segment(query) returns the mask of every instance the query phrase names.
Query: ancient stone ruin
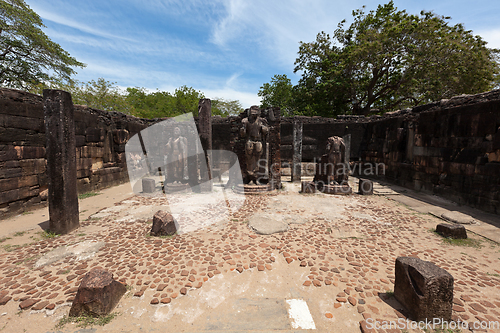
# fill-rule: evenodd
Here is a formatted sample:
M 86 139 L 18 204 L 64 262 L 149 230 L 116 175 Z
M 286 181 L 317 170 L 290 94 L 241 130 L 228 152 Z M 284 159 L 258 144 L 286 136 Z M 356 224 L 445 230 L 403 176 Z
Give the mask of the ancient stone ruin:
M 171 236 L 175 234 L 178 230 L 178 224 L 172 215 L 164 211 L 157 211 L 153 217 L 153 222 L 152 227 L 150 233 L 151 236 Z
M 500 159 L 500 122 L 499 117 L 500 91 L 496 91 L 468 96 L 461 96 L 379 116 L 340 116 L 336 118 L 304 117 L 281 117 L 279 109 L 274 108 L 261 110 L 261 118 L 266 118 L 269 128 L 268 141 L 270 148 L 269 178 L 275 189 L 280 187 L 282 163 L 294 164 L 292 171 L 305 162 L 318 163 L 318 156 L 325 154 L 328 137 L 351 135 L 350 164 L 352 174 L 362 178 L 381 177 L 386 180 L 412 189 L 442 196 L 462 204 L 495 213 L 500 212 Z M 2 166 L 2 185 L 0 189 L 0 218 L 42 204 L 48 204 L 48 181 L 46 171 L 46 138 L 42 97 L 17 90 L 0 88 L 0 113 L 4 120 L 0 125 L 0 162 Z M 76 105 L 74 109 L 77 180 L 77 192 L 82 193 L 122 183 L 128 181 L 125 145 L 136 133 L 166 119 L 141 119 L 116 112 L 106 112 Z M 223 118 L 215 116 L 195 119 L 198 124 L 204 123 L 205 138 L 211 138 L 213 149 L 236 152 L 241 166 L 246 167 L 244 138 L 240 135 L 241 122 L 249 113 Z M 198 159 L 188 158 L 188 176 L 195 186 Z M 219 171 L 227 170 L 224 163 L 212 166 Z M 293 180 L 299 180 L 301 172 L 294 172 Z M 206 102 L 202 109 L 209 108 Z M 181 136 L 186 136 L 181 127 Z
M 315 165 L 315 175 L 312 182 L 302 182 L 302 193 L 314 193 L 317 191 L 329 194 L 352 194 L 352 189 L 347 183 L 349 175 L 349 165 L 347 162 L 349 159 L 349 153 L 346 154 L 346 145 L 343 138 L 336 136 L 328 137 L 326 148 L 326 154 L 322 155 L 319 162 Z
M 411 257 L 397 257 L 395 267 L 395 274 L 394 295 L 399 302 L 410 312 L 413 320 L 420 321 L 432 321 L 434 317 L 446 322 L 451 320 L 453 301 L 453 290 L 454 278 L 445 270 L 435 265 L 434 263 Z
M 81 282 L 76 295 L 69 312 L 69 316 L 76 316 L 87 315 L 95 317 L 109 314 L 118 303 L 120 299 L 126 292 L 126 287 L 121 283 L 113 279 L 113 274 L 103 269 L 95 268 L 85 275 Z
M 436 227 L 436 232 L 443 236 L 443 237 L 455 239 L 467 239 L 467 231 L 463 225 L 456 224 L 442 223 L 443 224 L 438 224 Z
M 243 179 L 243 184 L 236 184 L 235 191 L 240 193 L 253 194 L 269 192 L 281 187 L 281 179 L 280 174 L 281 162 L 279 149 L 280 147 L 280 121 L 279 108 L 272 108 L 264 110 L 260 110 L 257 106 L 252 106 L 239 116 L 238 132 L 239 136 L 236 140 L 233 150 L 236 154 L 240 162 L 241 171 Z M 232 179 L 230 179 L 228 185 L 232 186 Z
M 46 89 L 43 91 L 44 103 L 47 163 L 48 187 L 48 196 L 50 219 L 49 229 L 58 234 L 66 234 L 79 227 L 79 216 L 77 186 L 77 179 L 74 114 L 74 109 L 70 94 L 66 92 L 58 90 L 50 90 Z

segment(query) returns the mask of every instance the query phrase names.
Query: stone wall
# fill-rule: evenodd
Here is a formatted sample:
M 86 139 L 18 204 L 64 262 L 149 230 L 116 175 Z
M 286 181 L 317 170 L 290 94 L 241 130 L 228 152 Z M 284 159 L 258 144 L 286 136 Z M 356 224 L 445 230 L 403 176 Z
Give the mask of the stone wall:
M 407 187 L 446 197 L 458 203 L 472 206 L 493 213 L 500 214 L 500 91 L 496 90 L 491 92 L 469 96 L 460 96 L 407 110 L 391 113 L 375 121 L 368 123 L 362 142 L 360 155 L 363 161 L 374 163 L 384 163 L 386 167 L 385 175 L 387 179 Z
M 46 174 L 44 109 L 42 97 L 17 90 L 0 88 L 0 219 L 19 212 L 26 208 L 46 203 L 47 197 L 48 180 Z M 89 108 L 83 106 L 75 105 L 75 125 L 78 192 L 83 193 L 119 184 L 128 181 L 125 157 L 125 144 L 128 138 L 149 125 L 150 121 L 129 116 L 116 112 L 106 112 Z
M 351 164 L 355 175 L 368 176 L 378 176 L 406 187 L 443 196 L 456 202 L 478 208 L 493 213 L 500 214 L 500 90 L 480 94 L 460 96 L 404 110 L 386 113 L 382 116 L 340 116 L 336 119 L 316 117 L 301 117 L 281 118 L 281 161 L 291 163 L 293 159 L 292 141 L 293 137 L 293 122 L 297 120 L 303 122 L 302 162 L 310 162 L 324 154 L 328 137 L 351 134 Z M 214 141 L 214 149 L 231 149 L 234 141 L 226 138 L 236 138 L 235 117 L 223 118 L 215 117 L 213 125 Z
M 355 173 L 359 173 L 359 166 L 368 163 L 374 165 L 384 163 L 386 179 L 407 187 L 444 196 L 457 202 L 500 214 L 500 90 L 469 96 L 461 96 L 401 111 L 387 113 L 383 116 L 360 117 L 356 116 L 342 116 L 336 119 L 316 117 L 281 118 L 280 137 L 276 137 L 276 143 L 281 142 L 280 155 L 283 162 L 292 162 L 293 121 L 303 122 L 302 161 L 307 162 L 319 157 L 325 152 L 326 139 L 332 135 L 341 136 L 351 133 L 351 164 L 357 166 Z M 47 179 L 45 173 L 45 129 L 43 117 L 43 102 L 40 96 L 9 89 L 0 89 L 0 218 L 29 206 L 42 203 L 46 200 Z M 162 119 L 145 120 L 115 112 L 106 112 L 75 105 L 75 123 L 77 152 L 78 190 L 82 193 L 128 181 L 124 151 L 127 138 Z M 237 151 L 242 142 L 239 133 L 240 116 L 222 118 L 218 116 L 212 118 L 212 150 Z M 363 176 L 371 176 L 365 168 L 361 171 Z

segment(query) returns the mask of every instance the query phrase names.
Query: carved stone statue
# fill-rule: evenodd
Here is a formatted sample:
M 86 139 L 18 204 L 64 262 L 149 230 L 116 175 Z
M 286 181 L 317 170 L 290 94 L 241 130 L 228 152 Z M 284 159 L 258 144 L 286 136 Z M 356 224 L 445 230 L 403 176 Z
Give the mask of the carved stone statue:
M 259 169 L 260 165 L 259 161 L 262 155 L 265 145 L 269 129 L 266 119 L 260 117 L 260 109 L 256 106 L 252 106 L 249 111 L 248 118 L 244 118 L 242 121 L 242 126 L 240 130 L 240 135 L 246 138 L 245 148 L 246 164 L 246 176 L 243 181 L 247 184 L 252 181 L 257 185 L 259 185 Z
M 345 144 L 343 138 L 337 136 L 333 136 L 328 138 L 327 144 L 326 148 L 328 157 L 328 162 L 331 166 L 328 174 L 329 178 L 329 181 L 336 185 L 340 184 L 344 184 L 348 179 L 348 171 L 345 164 Z
M 326 153 L 321 158 L 320 163 L 317 164 L 314 182 L 320 182 L 325 185 L 340 185 L 347 184 L 348 176 L 348 170 L 345 164 L 345 144 L 343 138 L 336 136 L 328 137 L 326 148 Z
M 185 178 L 185 172 L 187 152 L 187 139 L 180 135 L 180 130 L 177 126 L 174 130 L 174 136 L 170 138 L 166 146 L 167 168 L 166 183 L 180 183 L 184 182 Z

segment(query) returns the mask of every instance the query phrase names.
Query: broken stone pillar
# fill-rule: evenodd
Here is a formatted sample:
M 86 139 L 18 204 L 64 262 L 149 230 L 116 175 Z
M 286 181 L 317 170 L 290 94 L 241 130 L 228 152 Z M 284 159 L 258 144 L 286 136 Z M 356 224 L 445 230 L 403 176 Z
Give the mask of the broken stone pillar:
M 187 146 L 188 154 L 187 163 L 189 184 L 192 190 L 199 193 L 199 187 L 198 189 L 199 181 L 199 153 L 200 155 L 199 149 L 199 145 L 195 143 L 191 142 L 187 142 Z M 195 137 L 199 134 L 192 131 L 196 131 L 196 128 L 193 129 L 188 129 L 189 133 L 188 132 L 188 137 L 193 138 L 191 137 Z
M 157 211 L 153 217 L 153 224 L 150 233 L 151 236 L 169 236 L 173 235 L 177 232 L 178 228 L 178 224 L 172 215 L 164 211 Z
M 349 170 L 350 157 L 351 143 L 351 134 L 347 134 L 342 137 L 344 141 L 345 147 L 345 152 L 343 164 L 344 162 L 346 165 L 346 169 Z
M 154 193 L 155 191 L 155 180 L 150 178 L 143 178 L 142 181 L 142 193 Z
M 438 224 L 435 231 L 444 237 L 455 239 L 467 239 L 467 232 L 464 226 L 462 225 L 455 224 L 441 223 L 443 224 Z
M 433 263 L 412 257 L 397 257 L 395 267 L 395 278 L 394 295 L 399 302 L 407 309 L 412 316 L 412 319 L 418 321 L 432 321 L 433 318 L 439 318 L 444 321 L 450 321 L 452 313 L 453 289 L 454 280 L 453 276 L 443 269 L 437 266 Z
M 359 181 L 359 185 L 358 190 L 359 194 L 364 195 L 372 195 L 373 193 L 373 183 L 371 180 L 365 179 L 361 179 L 360 177 Z
M 49 227 L 50 231 L 59 234 L 66 234 L 79 227 L 79 215 L 77 185 L 76 146 L 74 116 L 74 108 L 70 94 L 64 91 L 43 89 L 45 130 L 46 136 L 46 150 L 48 185 L 48 190 L 49 212 L 50 218 Z
M 300 120 L 295 118 L 293 122 L 293 140 L 292 144 L 293 152 L 293 158 L 291 174 L 291 181 L 293 182 L 297 181 L 301 181 L 301 170 L 302 152 L 303 130 L 303 124 Z
M 103 269 L 95 268 L 85 275 L 81 282 L 69 313 L 69 316 L 80 316 L 84 314 L 95 317 L 109 314 L 117 304 L 126 291 L 125 285 L 113 279 L 113 274 Z
M 213 187 L 212 177 L 211 172 L 212 174 L 212 158 L 211 154 L 212 146 L 212 134 L 211 111 L 211 99 L 200 99 L 199 103 L 198 112 L 198 130 L 200 139 L 204 152 L 206 164 L 206 170 L 203 163 L 201 163 L 200 175 L 201 177 L 201 191 L 205 192 L 208 191 L 212 191 Z

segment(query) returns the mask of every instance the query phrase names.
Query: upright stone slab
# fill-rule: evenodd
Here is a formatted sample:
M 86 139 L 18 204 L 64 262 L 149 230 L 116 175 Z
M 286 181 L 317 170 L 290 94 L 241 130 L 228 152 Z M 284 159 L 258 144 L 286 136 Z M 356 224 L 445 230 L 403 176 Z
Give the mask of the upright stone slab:
M 154 193 L 155 191 L 155 180 L 151 178 L 143 178 L 142 181 L 142 192 L 145 193 Z
M 371 180 L 359 178 L 359 183 L 358 190 L 359 194 L 364 195 L 372 195 L 373 193 L 373 183 Z
M 349 170 L 350 157 L 351 145 L 351 134 L 347 134 L 342 137 L 344 141 L 345 147 L 345 152 L 343 164 L 344 162 L 346 165 L 347 170 Z
M 282 189 L 281 176 L 281 157 L 280 153 L 281 141 L 281 111 L 279 107 L 273 107 L 268 109 L 267 110 L 267 119 L 269 127 L 268 141 L 269 145 L 269 159 L 268 166 L 269 178 L 269 182 L 271 190 L 276 189 Z
M 301 181 L 301 170 L 302 152 L 303 130 L 303 123 L 299 119 L 295 118 L 293 122 L 293 140 L 292 144 L 293 150 L 293 163 L 291 173 L 291 181 L 293 182 L 297 181 Z
M 117 304 L 122 296 L 126 293 L 126 286 L 114 279 L 113 274 L 103 269 L 95 268 L 84 276 L 78 290 L 69 313 L 69 316 L 76 316 L 87 315 L 95 317 L 109 314 Z
M 77 187 L 76 148 L 74 114 L 74 108 L 70 94 L 64 91 L 44 89 L 43 93 L 44 103 L 44 113 L 46 133 L 46 150 L 48 185 L 48 192 L 50 223 L 49 224 L 50 231 L 60 234 L 66 234 L 79 227 L 79 215 Z
M 394 295 L 399 302 L 411 313 L 413 320 L 420 321 L 432 321 L 433 318 L 439 318 L 443 321 L 451 321 L 454 283 L 454 277 L 445 270 L 437 266 L 433 263 L 412 257 L 397 257 L 395 265 L 395 276 Z
M 211 154 L 212 146 L 212 134 L 211 111 L 211 99 L 199 99 L 198 116 L 199 116 L 198 123 L 198 130 L 202 147 L 203 147 L 205 157 L 206 165 L 206 170 L 204 166 L 200 169 L 201 185 L 201 190 L 205 192 L 206 191 L 212 191 L 213 186 L 212 177 L 211 172 L 212 174 L 212 158 Z

